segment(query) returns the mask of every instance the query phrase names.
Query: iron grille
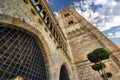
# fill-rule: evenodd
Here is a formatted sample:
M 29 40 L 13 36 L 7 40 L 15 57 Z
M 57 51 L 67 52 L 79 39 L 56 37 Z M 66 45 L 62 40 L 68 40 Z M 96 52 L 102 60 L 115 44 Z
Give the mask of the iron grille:
M 19 76 L 26 80 L 47 80 L 47 72 L 44 59 L 43 60 L 42 52 L 42 48 L 41 46 L 35 38 L 31 35 L 22 30 L 10 28 L 8 28 L 0 26 L 0 80 L 8 80 L 16 78 L 18 76 Z

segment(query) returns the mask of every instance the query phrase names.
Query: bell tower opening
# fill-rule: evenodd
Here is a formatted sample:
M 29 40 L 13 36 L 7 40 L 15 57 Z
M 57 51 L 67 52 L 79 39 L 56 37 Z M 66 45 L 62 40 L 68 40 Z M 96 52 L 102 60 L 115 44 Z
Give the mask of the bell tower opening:
M 68 13 L 64 14 L 64 17 L 71 16 L 69 15 L 71 14 Z
M 59 80 L 70 80 L 69 77 L 69 75 L 67 70 L 65 66 L 66 65 L 62 65 L 60 72 L 60 75 Z

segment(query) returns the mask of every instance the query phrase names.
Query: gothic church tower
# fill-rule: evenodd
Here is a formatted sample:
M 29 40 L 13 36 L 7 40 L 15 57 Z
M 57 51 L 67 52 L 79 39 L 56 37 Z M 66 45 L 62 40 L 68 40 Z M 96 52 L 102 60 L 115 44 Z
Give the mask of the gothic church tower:
M 111 53 L 111 57 L 110 61 L 105 62 L 109 65 L 113 65 L 108 67 L 110 68 L 109 69 L 114 71 L 113 66 L 117 69 L 119 68 L 120 64 L 118 56 L 120 53 L 120 49 L 111 41 L 105 36 L 95 27 L 91 24 L 84 18 L 80 15 L 73 9 L 71 7 L 67 7 L 69 8 L 63 9 L 63 10 L 58 12 L 59 22 L 61 28 L 70 45 L 74 60 L 76 65 L 77 65 L 80 77 L 81 80 L 87 80 L 85 79 L 93 80 L 97 80 L 98 77 L 94 77 L 95 73 L 93 73 L 92 69 L 91 71 L 90 65 L 91 65 L 87 59 L 87 54 L 97 48 L 105 48 L 107 50 Z M 86 77 L 86 78 L 83 76 L 89 76 L 87 75 L 91 76 L 90 75 L 93 77 Z M 118 80 L 118 78 L 114 78 L 113 76 L 114 80 Z M 80 72 L 84 72 L 84 74 L 82 73 Z M 119 74 L 119 78 L 120 80 L 120 76 Z M 117 75 L 116 73 L 115 76 Z

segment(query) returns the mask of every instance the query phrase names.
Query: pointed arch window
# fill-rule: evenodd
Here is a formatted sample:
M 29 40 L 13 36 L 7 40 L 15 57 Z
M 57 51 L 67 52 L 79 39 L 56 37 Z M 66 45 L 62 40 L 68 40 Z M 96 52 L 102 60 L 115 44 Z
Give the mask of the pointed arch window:
M 45 22 L 48 26 L 49 22 L 49 18 L 48 16 L 45 20 Z
M 37 4 L 36 7 L 37 11 L 39 11 L 39 13 L 42 9 L 42 5 L 41 4 Z
M 53 26 L 51 22 L 50 26 L 50 30 L 52 33 Z
M 53 34 L 56 39 L 56 31 L 54 27 L 53 29 Z
M 46 15 L 46 12 L 44 11 L 43 10 L 40 14 L 43 19 L 45 19 Z
M 67 70 L 65 65 L 62 65 L 61 68 L 60 73 L 59 80 L 70 80 L 68 71 Z

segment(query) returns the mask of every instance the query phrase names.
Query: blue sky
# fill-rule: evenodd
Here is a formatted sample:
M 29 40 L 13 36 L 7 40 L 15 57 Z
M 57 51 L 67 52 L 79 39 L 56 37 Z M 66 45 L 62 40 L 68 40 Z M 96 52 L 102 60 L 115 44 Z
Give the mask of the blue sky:
M 84 17 L 91 23 L 95 26 L 101 31 L 110 39 L 116 44 L 120 47 L 120 0 L 47 0 L 47 1 L 49 4 L 53 12 L 57 19 L 57 12 L 62 9 L 68 7 L 66 6 L 70 6 L 74 8 L 78 13 Z

